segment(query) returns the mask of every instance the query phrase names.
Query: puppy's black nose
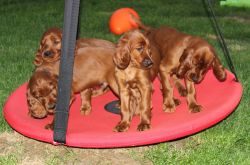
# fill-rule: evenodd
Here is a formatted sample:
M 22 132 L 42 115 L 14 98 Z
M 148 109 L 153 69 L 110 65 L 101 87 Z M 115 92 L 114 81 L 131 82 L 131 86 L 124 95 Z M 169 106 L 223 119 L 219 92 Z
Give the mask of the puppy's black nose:
M 53 52 L 51 51 L 45 51 L 44 54 L 45 57 L 49 57 L 53 55 Z
M 193 82 L 197 83 L 199 80 L 198 76 L 194 74 L 191 74 L 191 78 L 193 81 Z
M 143 66 L 146 67 L 151 67 L 149 66 L 153 65 L 153 63 L 151 59 L 147 58 L 145 58 L 142 62 Z

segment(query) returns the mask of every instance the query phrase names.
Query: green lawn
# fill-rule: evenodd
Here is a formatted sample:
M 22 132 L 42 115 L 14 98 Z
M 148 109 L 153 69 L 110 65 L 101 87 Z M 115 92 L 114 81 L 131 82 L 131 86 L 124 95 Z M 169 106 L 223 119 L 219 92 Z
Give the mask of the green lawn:
M 222 29 L 240 80 L 243 87 L 243 94 L 241 102 L 233 114 L 223 121 L 211 128 L 189 137 L 181 140 L 177 146 L 177 141 L 172 142 L 168 142 L 150 146 L 148 151 L 143 154 L 145 159 L 149 160 L 156 164 L 242 164 L 246 165 L 250 164 L 250 98 L 250 79 L 249 75 L 250 71 L 250 9 L 242 8 L 230 8 L 220 7 L 217 2 L 215 5 L 215 12 L 218 17 L 218 21 Z M 63 19 L 64 2 L 59 0 L 0 0 L 0 71 L 0 103 L 2 108 L 5 101 L 10 93 L 23 83 L 28 80 L 34 68 L 32 62 L 36 51 L 39 45 L 39 41 L 42 34 L 47 28 L 55 26 L 62 27 Z M 202 36 L 210 42 L 216 49 L 224 64 L 227 65 L 218 42 L 215 37 L 215 32 L 205 10 L 202 0 L 140 0 L 136 1 L 132 0 L 82 0 L 80 10 L 80 37 L 92 37 L 105 39 L 116 42 L 119 36 L 115 36 L 109 32 L 108 25 L 109 18 L 113 11 L 122 7 L 132 7 L 138 12 L 145 24 L 155 27 L 162 25 L 168 25 L 190 34 Z M 12 131 L 3 118 L 2 114 L 0 114 L 0 132 Z M 0 162 L 8 162 L 8 158 L 0 158 Z

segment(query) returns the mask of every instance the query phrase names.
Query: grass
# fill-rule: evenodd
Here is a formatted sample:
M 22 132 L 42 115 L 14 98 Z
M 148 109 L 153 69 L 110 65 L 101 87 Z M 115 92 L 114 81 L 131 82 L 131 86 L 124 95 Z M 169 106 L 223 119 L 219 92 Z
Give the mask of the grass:
M 10 154 L 6 156 L 0 156 L 0 164 L 9 165 L 13 165 L 17 164 L 17 159 L 15 155 L 11 154 Z
M 241 102 L 233 114 L 220 123 L 213 127 L 197 134 L 181 140 L 180 141 L 168 142 L 150 146 L 146 152 L 140 153 L 144 155 L 144 159 L 150 160 L 154 164 L 250 164 L 250 129 L 249 110 L 250 104 L 249 100 L 250 92 L 250 66 L 249 64 L 250 58 L 249 54 L 250 50 L 250 9 L 244 8 L 228 8 L 220 7 L 217 2 L 215 5 L 215 12 L 229 47 L 235 67 L 244 90 Z M 54 26 L 62 27 L 64 2 L 57 0 L 38 0 L 34 1 L 30 0 L 8 0 L 4 1 L 0 1 L 0 9 L 1 23 L 0 30 L 1 34 L 0 41 L 0 103 L 2 108 L 5 101 L 12 91 L 16 89 L 19 85 L 28 80 L 33 70 L 32 60 L 38 47 L 40 38 L 43 32 L 48 28 Z M 118 1 L 108 0 L 86 0 L 81 2 L 79 37 L 92 37 L 105 39 L 116 42 L 119 37 L 110 33 L 108 29 L 108 20 L 113 11 L 122 7 L 132 7 L 138 12 L 144 23 L 156 27 L 163 25 L 168 25 L 190 34 L 202 36 L 210 42 L 216 49 L 225 66 L 227 65 L 218 42 L 214 37 L 215 33 L 201 0 L 192 0 L 188 1 L 182 0 L 154 0 L 135 1 L 129 0 Z M 5 157 L 0 157 L 0 164 L 16 164 L 18 156 L 9 154 Z M 0 113 L 0 132 L 12 131 Z M 51 155 L 49 160 L 47 160 L 47 164 L 56 164 L 68 161 L 62 160 L 56 155 Z M 133 153 L 133 157 L 136 157 L 136 151 L 134 154 L 133 149 L 126 149 Z

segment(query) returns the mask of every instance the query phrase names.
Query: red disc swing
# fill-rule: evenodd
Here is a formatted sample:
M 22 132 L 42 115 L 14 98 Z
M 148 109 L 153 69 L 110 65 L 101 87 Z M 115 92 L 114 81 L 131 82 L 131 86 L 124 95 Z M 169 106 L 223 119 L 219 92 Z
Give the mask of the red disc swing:
M 118 99 L 110 92 L 92 99 L 92 113 L 88 116 L 81 116 L 79 111 L 80 107 L 80 97 L 79 95 L 68 111 L 69 102 L 71 78 L 72 77 L 73 53 L 77 29 L 77 24 L 80 0 L 65 0 L 62 54 L 60 67 L 59 82 L 58 86 L 59 90 L 55 118 L 54 131 L 44 129 L 45 125 L 51 122 L 52 118 L 50 116 L 44 119 L 34 119 L 28 116 L 28 110 L 26 98 L 26 89 L 27 83 L 23 84 L 12 93 L 7 100 L 3 110 L 4 116 L 9 125 L 18 132 L 28 137 L 38 140 L 54 144 L 59 143 L 69 146 L 89 148 L 104 148 L 125 147 L 152 144 L 176 139 L 193 134 L 210 127 L 222 120 L 235 110 L 240 101 L 242 94 L 242 88 L 240 83 L 239 83 L 229 56 L 227 57 L 231 63 L 230 68 L 233 73 L 227 71 L 228 76 L 226 81 L 222 83 L 217 81 L 210 70 L 201 84 L 196 85 L 197 95 L 198 102 L 203 106 L 203 112 L 192 114 L 188 112 L 186 103 L 178 106 L 175 113 L 167 114 L 162 111 L 162 96 L 159 88 L 160 84 L 157 79 L 153 83 L 155 91 L 153 95 L 152 127 L 149 131 L 139 132 L 135 130 L 140 118 L 134 117 L 132 121 L 131 126 L 128 132 L 118 133 L 111 131 L 119 120 L 121 116 L 105 111 L 104 105 L 109 110 L 113 110 L 113 101 Z M 174 91 L 175 96 L 185 103 L 185 100 Z M 210 5 L 210 11 L 214 17 L 212 9 Z M 215 25 L 218 26 L 214 16 Z M 224 41 L 221 35 L 222 43 Z M 227 51 L 226 45 L 224 48 Z

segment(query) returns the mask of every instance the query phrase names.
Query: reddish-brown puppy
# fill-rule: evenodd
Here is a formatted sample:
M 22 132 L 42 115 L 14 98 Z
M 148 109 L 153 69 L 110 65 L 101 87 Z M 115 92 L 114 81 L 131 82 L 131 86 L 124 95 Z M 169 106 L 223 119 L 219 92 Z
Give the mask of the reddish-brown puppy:
M 29 109 L 29 113 L 32 117 L 37 118 L 43 118 L 49 114 L 53 114 L 56 103 L 57 91 L 57 82 L 58 78 L 57 76 L 52 74 L 49 70 L 43 69 L 45 70 L 37 70 L 31 77 L 28 84 L 27 89 L 27 101 Z
M 39 66 L 43 64 L 44 62 L 51 63 L 56 61 L 60 59 L 61 52 L 62 38 L 62 33 L 60 29 L 58 28 L 51 28 L 44 32 L 44 33 L 41 39 L 39 48 L 37 51 L 35 58 L 33 62 L 35 66 Z
M 37 50 L 35 58 L 33 62 L 36 67 L 40 66 L 40 65 L 48 63 L 52 63 L 59 60 L 61 55 L 62 37 L 62 33 L 61 29 L 54 27 L 56 28 L 51 28 L 44 32 L 41 39 L 39 49 Z M 114 44 L 108 41 L 100 39 L 90 38 L 82 38 L 77 40 L 76 49 L 80 48 L 93 46 L 94 47 L 101 47 L 114 48 Z
M 142 33 L 137 30 L 125 33 L 119 40 L 116 49 L 116 53 L 114 57 L 114 61 L 116 65 L 115 72 L 116 78 L 119 88 L 119 92 L 121 107 L 121 121 L 117 125 L 113 131 L 122 132 L 127 131 L 130 126 L 131 118 L 132 120 L 133 115 L 140 115 L 140 123 L 138 126 L 137 130 L 142 131 L 149 129 L 151 125 L 151 99 L 153 90 L 152 86 L 152 82 L 157 75 L 158 71 L 158 67 L 160 62 L 160 55 L 154 45 L 150 45 L 149 41 Z
M 115 78 L 115 65 L 112 59 L 114 55 L 115 51 L 115 45 L 107 40 L 106 44 L 110 43 L 110 47 L 104 46 L 81 46 L 86 40 L 78 40 L 76 47 L 74 65 L 73 71 L 72 92 L 81 94 L 81 99 L 87 101 L 84 106 L 81 107 L 81 112 L 84 114 L 89 114 L 91 110 L 91 95 L 93 95 L 93 91 L 92 88 L 98 86 L 103 85 L 105 90 L 106 86 L 110 87 L 115 94 L 118 94 L 118 87 Z
M 175 29 L 168 27 L 162 27 L 154 29 L 143 25 L 140 21 L 136 20 L 140 27 L 145 30 L 145 34 L 149 39 L 157 45 L 163 59 L 162 60 L 160 66 L 160 76 L 162 85 L 163 99 L 163 110 L 167 112 L 171 112 L 175 111 L 176 105 L 178 102 L 173 96 L 173 88 L 170 82 L 171 76 L 181 95 L 186 96 L 189 110 L 192 112 L 197 112 L 201 111 L 202 107 L 197 103 L 196 98 L 195 84 L 200 83 L 204 78 L 208 70 L 212 69 L 215 76 L 219 81 L 225 81 L 226 77 L 226 72 L 215 52 L 214 48 L 207 42 L 201 38 L 193 36 L 180 32 Z M 180 79 L 184 79 L 186 84 L 186 89 L 181 85 Z

